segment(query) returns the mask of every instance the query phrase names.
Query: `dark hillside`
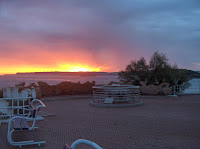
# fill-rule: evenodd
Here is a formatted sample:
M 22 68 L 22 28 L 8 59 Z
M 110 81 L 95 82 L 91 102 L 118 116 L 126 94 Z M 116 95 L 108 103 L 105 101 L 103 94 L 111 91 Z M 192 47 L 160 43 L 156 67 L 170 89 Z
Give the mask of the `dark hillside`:
M 179 69 L 185 71 L 186 76 L 189 78 L 200 78 L 200 72 L 190 70 L 184 69 Z

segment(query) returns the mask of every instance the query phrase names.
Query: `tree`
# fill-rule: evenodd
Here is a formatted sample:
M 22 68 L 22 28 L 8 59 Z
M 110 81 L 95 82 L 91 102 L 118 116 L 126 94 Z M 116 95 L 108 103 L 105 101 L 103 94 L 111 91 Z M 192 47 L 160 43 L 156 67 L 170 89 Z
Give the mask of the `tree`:
M 128 65 L 126 67 L 125 71 L 120 71 L 118 74 L 120 79 L 125 83 L 130 83 L 138 85 L 139 81 L 146 81 L 147 79 L 149 68 L 149 67 L 146 63 L 146 61 L 143 56 L 142 58 L 139 59 L 141 60 L 135 61 L 130 61 L 132 62 Z
M 155 51 L 150 60 L 149 65 L 147 65 L 146 60 L 142 57 L 140 60 L 136 61 L 131 61 L 131 63 L 127 65 L 125 70 L 118 73 L 120 80 L 124 82 L 125 83 L 131 83 L 138 86 L 140 81 L 144 81 L 148 84 L 153 84 L 158 85 L 164 82 L 168 82 L 171 86 L 179 84 L 179 85 L 184 83 L 188 81 L 188 79 L 185 74 L 183 70 L 182 72 L 177 66 L 178 65 L 173 65 L 173 66 L 168 63 L 168 60 L 165 54 L 157 52 L 156 53 Z
M 154 53 L 150 60 L 150 69 L 153 70 L 161 69 L 168 65 L 168 60 L 165 54 L 161 53 L 159 53 L 157 52 L 159 51 L 155 52 Z
M 163 82 L 172 82 L 169 80 L 173 79 L 170 77 L 172 77 L 171 72 L 172 70 L 169 64 L 168 65 L 168 60 L 165 54 L 156 52 L 155 51 L 152 57 L 151 57 L 149 66 L 150 70 L 150 74 L 149 81 L 148 83 L 153 84 L 161 84 Z

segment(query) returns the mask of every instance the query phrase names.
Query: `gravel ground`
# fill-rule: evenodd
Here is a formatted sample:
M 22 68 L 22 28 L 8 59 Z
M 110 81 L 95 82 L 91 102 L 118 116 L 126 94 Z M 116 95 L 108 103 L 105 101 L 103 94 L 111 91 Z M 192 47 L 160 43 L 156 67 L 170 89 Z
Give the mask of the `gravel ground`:
M 35 148 L 48 149 L 63 149 L 65 143 L 71 145 L 76 140 L 80 138 L 87 139 L 95 142 L 103 148 L 106 149 L 200 149 L 200 95 L 189 95 L 191 96 L 169 97 L 142 97 L 144 104 L 144 106 L 124 108 L 99 108 L 90 106 L 89 103 L 93 96 L 72 96 L 74 97 L 67 96 L 46 98 L 44 101 L 47 107 L 44 111 L 45 115 L 45 119 L 41 121 L 37 121 L 36 124 L 39 128 L 35 131 L 25 132 L 16 132 L 12 135 L 14 140 L 44 140 L 48 142 L 40 147 L 36 146 L 38 145 L 24 146 L 21 148 L 37 149 Z M 18 148 L 10 145 L 7 141 L 7 124 L 1 124 L 0 129 L 0 149 L 11 149 Z M 89 149 L 92 147 L 84 145 L 80 145 L 76 148 Z

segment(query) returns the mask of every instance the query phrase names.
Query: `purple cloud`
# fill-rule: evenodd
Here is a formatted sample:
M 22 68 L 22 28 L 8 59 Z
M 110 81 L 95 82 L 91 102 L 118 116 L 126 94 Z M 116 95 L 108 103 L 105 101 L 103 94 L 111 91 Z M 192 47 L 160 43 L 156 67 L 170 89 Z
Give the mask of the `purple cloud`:
M 168 1 L 168 0 L 161 1 L 155 0 L 151 1 L 139 0 L 118 1 L 112 0 L 109 1 L 105 0 L 100 1 L 84 0 L 72 1 L 74 0 L 62 0 L 56 1 L 52 0 L 36 1 L 29 0 L 11 1 L 4 0 L 0 2 L 0 48 L 1 54 L 0 58 L 7 57 L 8 59 L 19 58 L 23 61 L 27 61 L 26 56 L 18 56 L 28 52 L 28 56 L 32 55 L 40 61 L 41 55 L 36 53 L 49 53 L 43 56 L 44 59 L 48 59 L 48 55 L 55 55 L 64 61 L 64 57 L 70 61 L 78 60 L 80 56 L 82 60 L 87 59 L 98 65 L 107 65 L 113 68 L 112 71 L 117 71 L 124 68 L 133 59 L 138 59 L 143 56 L 149 60 L 150 57 L 154 51 L 158 50 L 161 52 L 166 53 L 171 62 L 177 64 L 181 67 L 196 70 L 200 69 L 199 65 L 195 65 L 192 63 L 200 63 L 199 57 L 200 53 L 199 46 L 200 48 L 200 22 L 198 18 L 200 14 L 199 8 L 200 3 L 194 0 L 185 2 L 181 0 Z M 51 64 L 58 60 L 52 58 Z M 46 65 L 45 60 L 38 63 Z M 34 64 L 34 60 L 29 60 L 29 63 Z

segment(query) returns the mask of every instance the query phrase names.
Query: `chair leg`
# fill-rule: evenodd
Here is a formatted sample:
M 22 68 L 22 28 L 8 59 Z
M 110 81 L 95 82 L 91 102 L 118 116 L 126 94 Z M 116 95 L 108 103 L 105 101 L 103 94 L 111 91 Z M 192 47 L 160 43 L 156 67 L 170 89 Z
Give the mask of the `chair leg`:
M 41 141 L 37 142 L 31 141 L 21 141 L 17 142 L 12 140 L 12 135 L 14 131 L 14 129 L 12 130 L 9 132 L 8 131 L 7 138 L 9 143 L 14 146 L 19 146 L 20 149 L 23 145 L 30 145 L 37 144 L 39 146 L 42 144 L 46 143 L 46 141 Z
M 14 131 L 15 130 L 11 130 L 10 133 L 6 134 L 9 136 L 7 136 L 8 142 L 12 145 L 16 146 L 20 146 L 24 144 L 30 144 L 34 142 L 35 141 L 22 141 L 16 142 L 12 140 L 12 134 Z

